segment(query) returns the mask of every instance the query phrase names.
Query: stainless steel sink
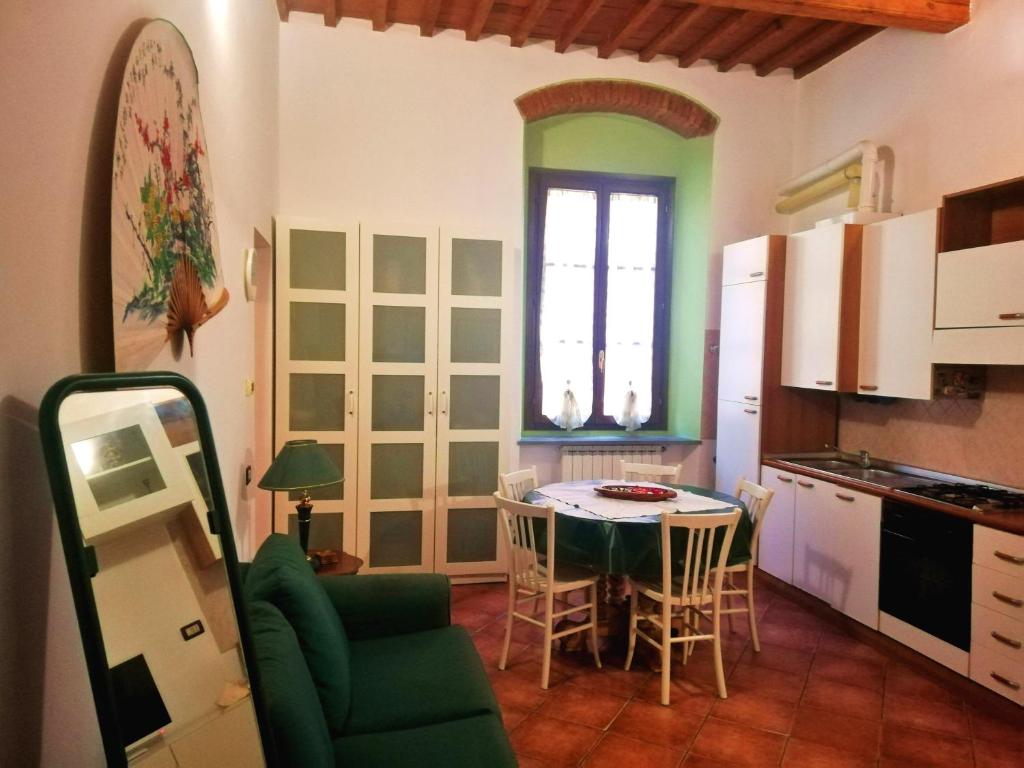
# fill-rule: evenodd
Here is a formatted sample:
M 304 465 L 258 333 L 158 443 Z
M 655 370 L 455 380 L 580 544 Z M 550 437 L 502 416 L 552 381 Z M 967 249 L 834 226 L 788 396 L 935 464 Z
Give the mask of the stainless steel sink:
M 890 488 L 898 488 L 904 486 L 918 485 L 927 481 L 920 477 L 903 473 L 883 469 L 871 468 L 858 468 L 852 468 L 832 470 L 834 474 L 852 479 L 858 480 Z
M 788 459 L 791 463 L 809 468 L 823 470 L 831 472 L 837 472 L 843 470 L 861 470 L 855 462 L 835 459 Z

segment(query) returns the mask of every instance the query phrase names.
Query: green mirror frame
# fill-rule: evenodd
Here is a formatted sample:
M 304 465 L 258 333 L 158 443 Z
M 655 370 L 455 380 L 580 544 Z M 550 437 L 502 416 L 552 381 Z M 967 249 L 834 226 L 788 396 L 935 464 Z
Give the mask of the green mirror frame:
M 134 389 L 169 387 L 179 390 L 193 408 L 214 508 L 208 514 L 211 531 L 219 537 L 264 754 L 266 765 L 274 765 L 274 751 L 259 682 L 248 617 L 244 603 L 237 554 L 208 412 L 198 388 L 184 376 L 170 372 L 74 374 L 60 380 L 49 389 L 42 401 L 39 418 L 40 432 L 50 485 L 105 754 L 109 766 L 128 766 L 115 708 L 113 688 L 91 581 L 96 572 L 95 556 L 83 540 L 59 420 L 60 405 L 72 394 Z

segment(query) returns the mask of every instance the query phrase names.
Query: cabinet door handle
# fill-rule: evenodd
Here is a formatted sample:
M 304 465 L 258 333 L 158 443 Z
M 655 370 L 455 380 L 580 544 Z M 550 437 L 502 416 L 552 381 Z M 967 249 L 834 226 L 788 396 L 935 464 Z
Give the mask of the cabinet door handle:
M 441 406 L 440 411 L 442 415 L 447 415 L 448 411 L 448 396 L 446 391 L 441 391 Z
M 765 275 L 764 271 L 755 271 L 757 272 L 753 272 L 749 273 L 749 276 L 753 278 L 754 277 L 760 277 Z
M 996 590 L 992 590 L 992 596 L 996 598 L 996 599 L 1013 607 L 1024 607 L 1024 600 L 1006 595 Z
M 755 409 L 754 409 L 747 408 L 743 409 L 744 413 L 755 415 L 759 412 Z
M 1024 319 L 1024 312 L 1014 312 L 1010 313 L 1002 313 L 997 317 L 1001 320 L 1013 320 Z
M 427 398 L 428 402 L 427 413 L 429 415 L 433 415 L 435 406 L 435 401 L 434 394 L 432 391 L 428 393 Z
M 759 398 L 756 396 L 748 395 L 744 395 L 744 399 L 748 401 L 756 402 Z
M 1015 681 L 1009 679 L 995 672 L 990 672 L 990 677 L 1015 691 L 1021 690 L 1021 684 Z
M 1015 565 L 1024 565 L 1024 557 L 1012 555 L 995 549 L 994 554 L 997 558 Z
M 808 488 L 812 488 L 814 487 L 814 483 L 803 481 L 797 481 L 797 484 L 802 487 Z
M 348 390 L 348 413 L 350 416 L 355 414 L 355 409 L 356 405 L 355 394 L 354 390 Z
M 859 385 L 859 389 L 866 391 L 877 391 L 879 386 L 875 385 Z
M 829 380 L 816 380 L 816 385 L 823 386 L 832 386 L 833 382 Z
M 1014 640 L 1003 635 L 996 630 L 992 630 L 990 634 L 992 638 L 993 638 L 999 642 L 1018 650 L 1024 647 L 1024 643 L 1020 641 Z
M 782 482 L 787 483 L 791 483 L 793 482 L 793 478 L 788 477 L 780 475 L 777 475 L 777 479 Z
M 848 502 L 855 502 L 855 497 L 846 494 L 836 493 L 835 496 L 839 499 Z

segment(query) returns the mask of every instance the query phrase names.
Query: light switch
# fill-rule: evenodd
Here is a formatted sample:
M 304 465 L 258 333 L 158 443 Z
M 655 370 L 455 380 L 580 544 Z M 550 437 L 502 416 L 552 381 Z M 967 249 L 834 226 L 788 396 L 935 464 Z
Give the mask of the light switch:
M 244 381 L 244 392 L 246 397 L 252 397 L 255 393 L 255 381 L 251 378 L 246 378 Z

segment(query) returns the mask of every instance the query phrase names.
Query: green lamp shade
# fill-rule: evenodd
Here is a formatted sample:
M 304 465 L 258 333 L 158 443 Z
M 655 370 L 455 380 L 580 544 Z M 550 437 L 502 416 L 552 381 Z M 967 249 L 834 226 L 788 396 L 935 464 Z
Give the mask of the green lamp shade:
M 287 441 L 257 485 L 262 489 L 274 491 L 302 490 L 341 483 L 344 479 L 339 469 L 326 451 L 314 440 L 307 439 Z

